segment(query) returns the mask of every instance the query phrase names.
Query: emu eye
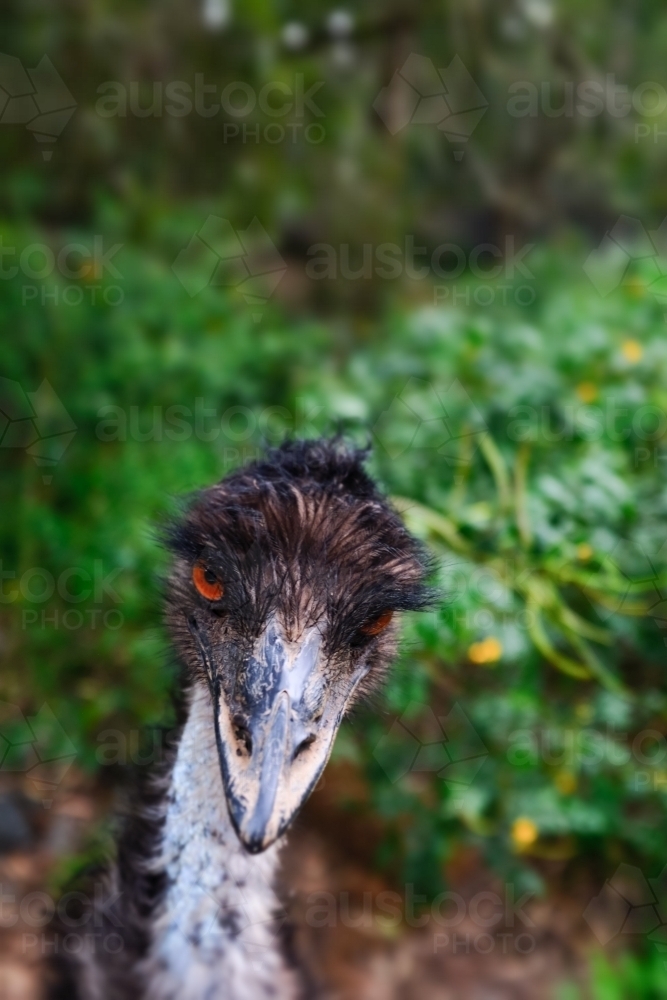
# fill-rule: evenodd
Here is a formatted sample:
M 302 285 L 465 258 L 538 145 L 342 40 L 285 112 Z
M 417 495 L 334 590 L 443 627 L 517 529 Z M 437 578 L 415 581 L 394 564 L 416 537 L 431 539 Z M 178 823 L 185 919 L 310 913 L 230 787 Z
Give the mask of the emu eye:
M 385 611 L 379 615 L 376 619 L 370 621 L 363 625 L 360 630 L 364 635 L 375 636 L 384 631 L 391 621 L 393 616 L 393 611 Z
M 192 572 L 192 580 L 195 587 L 199 594 L 210 601 L 215 601 L 220 599 L 224 593 L 224 589 L 223 585 L 212 571 L 200 563 L 194 565 Z

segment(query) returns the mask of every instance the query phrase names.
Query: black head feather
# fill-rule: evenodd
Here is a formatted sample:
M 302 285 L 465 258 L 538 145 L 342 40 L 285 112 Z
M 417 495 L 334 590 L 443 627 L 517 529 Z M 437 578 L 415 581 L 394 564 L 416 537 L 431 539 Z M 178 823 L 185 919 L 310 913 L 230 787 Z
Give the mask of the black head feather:
M 168 620 L 177 639 L 182 636 L 183 611 L 199 602 L 189 576 L 191 566 L 198 561 L 223 582 L 225 593 L 215 609 L 237 641 L 250 640 L 259 633 L 271 613 L 277 613 L 292 634 L 318 622 L 323 629 L 330 654 L 345 646 L 364 645 L 363 625 L 384 612 L 416 610 L 427 606 L 432 596 L 425 582 L 429 559 L 363 467 L 368 451 L 348 448 L 340 439 L 288 442 L 198 494 L 192 500 L 183 518 L 169 527 L 166 539 L 178 562 L 169 593 Z

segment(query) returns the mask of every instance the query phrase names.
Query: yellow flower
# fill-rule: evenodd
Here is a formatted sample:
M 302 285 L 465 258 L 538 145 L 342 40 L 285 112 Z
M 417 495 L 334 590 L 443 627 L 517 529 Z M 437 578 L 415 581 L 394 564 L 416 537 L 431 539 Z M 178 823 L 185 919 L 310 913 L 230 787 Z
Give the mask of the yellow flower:
M 576 777 L 572 772 L 566 771 L 559 771 L 555 777 L 555 783 L 558 790 L 564 795 L 571 795 L 576 789 L 577 784 Z
M 481 641 L 471 644 L 468 650 L 468 656 L 471 662 L 478 664 L 486 664 L 495 662 L 501 658 L 503 651 L 502 645 L 498 639 L 494 637 L 488 637 Z
M 625 287 L 630 294 L 636 297 L 641 297 L 646 290 L 646 283 L 637 277 L 636 276 L 628 279 L 625 283 Z
M 78 276 L 83 280 L 89 281 L 98 280 L 102 277 L 102 272 L 98 265 L 97 261 L 89 262 L 91 261 L 85 261 L 80 265 Z
M 578 559 L 582 561 L 588 561 L 593 555 L 593 550 L 589 543 L 584 542 L 579 544 L 576 550 Z
M 514 821 L 511 831 L 512 840 L 518 851 L 524 850 L 532 845 L 537 839 L 539 835 L 539 831 L 537 825 L 531 820 L 524 817 L 520 817 Z
M 652 786 L 654 790 L 660 789 L 664 789 L 667 784 L 667 772 L 664 770 L 657 770 L 653 772 L 652 782 Z
M 593 382 L 586 381 L 579 384 L 576 389 L 576 392 L 583 403 L 591 403 L 598 397 L 598 391 L 597 387 Z
M 632 364 L 638 363 L 643 358 L 643 347 L 637 340 L 631 339 L 626 339 L 621 346 L 621 350 L 626 360 Z

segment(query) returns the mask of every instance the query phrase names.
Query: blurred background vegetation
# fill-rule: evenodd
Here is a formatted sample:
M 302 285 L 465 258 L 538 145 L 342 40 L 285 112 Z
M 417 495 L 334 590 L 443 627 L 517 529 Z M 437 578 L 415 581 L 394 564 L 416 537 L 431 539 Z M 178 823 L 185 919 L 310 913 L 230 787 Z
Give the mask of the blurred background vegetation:
M 2 604 L 0 697 L 29 716 L 46 702 L 76 749 L 77 768 L 101 775 L 100 733 L 167 723 L 171 673 L 159 629 L 159 574 L 165 563 L 152 530 L 178 497 L 219 477 L 285 436 L 337 433 L 373 447 L 370 464 L 415 531 L 431 545 L 444 598 L 438 610 L 408 623 L 402 656 L 383 702 L 354 716 L 339 737 L 333 765 L 353 769 L 366 791 L 358 801 L 339 795 L 339 808 L 383 820 L 371 864 L 433 897 L 447 882 L 448 865 L 470 849 L 501 879 L 544 897 L 572 894 L 585 907 L 622 863 L 653 879 L 667 864 L 667 701 L 665 683 L 667 349 L 661 220 L 667 215 L 667 10 L 658 2 L 544 0 L 365 1 L 345 9 L 324 3 L 155 0 L 151 2 L 8 2 L 3 7 L 0 95 L 1 377 Z M 622 937 L 633 957 L 594 960 L 595 997 L 667 997 L 660 930 L 655 922 L 644 934 Z M 415 759 L 419 745 L 443 747 L 446 755 Z M 211 279 L 211 253 L 230 265 Z M 202 227 L 214 216 L 213 252 Z M 64 89 L 40 63 L 46 54 Z M 410 246 L 425 274 L 410 270 Z M 379 256 L 390 243 L 394 268 Z M 258 246 L 248 228 L 261 223 Z

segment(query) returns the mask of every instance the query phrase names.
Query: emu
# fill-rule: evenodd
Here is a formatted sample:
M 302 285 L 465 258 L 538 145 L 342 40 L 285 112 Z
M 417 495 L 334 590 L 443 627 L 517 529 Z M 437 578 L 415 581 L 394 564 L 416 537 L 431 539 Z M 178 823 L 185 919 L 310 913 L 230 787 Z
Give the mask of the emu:
M 119 840 L 117 857 L 106 884 L 107 896 L 84 954 L 57 957 L 57 996 L 90 1000 L 287 1000 L 302 995 L 298 974 L 289 959 L 273 918 L 279 903 L 274 886 L 281 838 L 320 778 L 344 714 L 382 681 L 397 648 L 397 612 L 422 609 L 429 601 L 426 556 L 364 469 L 365 454 L 336 439 L 286 443 L 193 497 L 180 518 L 165 529 L 165 541 L 174 558 L 166 587 L 165 621 L 182 670 L 182 722 L 170 748 L 168 764 L 143 794 Z

